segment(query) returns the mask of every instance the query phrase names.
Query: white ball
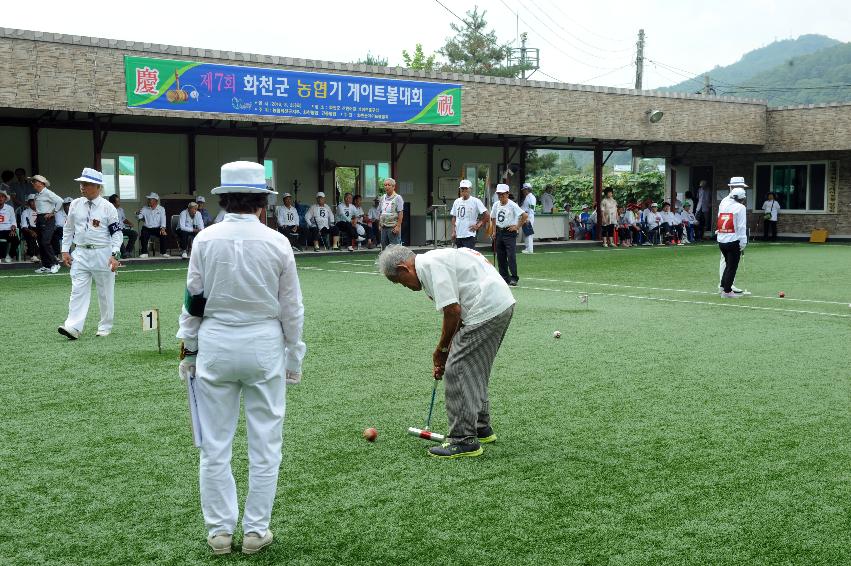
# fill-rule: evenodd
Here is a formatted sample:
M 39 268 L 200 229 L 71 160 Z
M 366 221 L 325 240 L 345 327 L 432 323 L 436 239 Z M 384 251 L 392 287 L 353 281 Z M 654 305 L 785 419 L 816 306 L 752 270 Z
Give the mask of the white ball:
M 557 339 L 561 338 L 561 332 L 557 330 L 553 332 L 553 337 Z M 849 306 L 851 306 L 850 304 Z

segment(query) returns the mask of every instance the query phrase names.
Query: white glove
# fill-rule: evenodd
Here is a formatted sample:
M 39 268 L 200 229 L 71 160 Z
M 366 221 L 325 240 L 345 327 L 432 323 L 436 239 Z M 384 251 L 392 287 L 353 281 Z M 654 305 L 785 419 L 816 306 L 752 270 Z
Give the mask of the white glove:
M 182 361 L 181 359 L 179 366 L 178 371 L 180 379 L 185 382 L 188 379 L 195 375 L 196 369 L 196 356 L 186 356 Z
M 286 370 L 285 380 L 287 385 L 295 385 L 300 383 L 302 376 L 300 372 L 296 372 L 288 370 Z

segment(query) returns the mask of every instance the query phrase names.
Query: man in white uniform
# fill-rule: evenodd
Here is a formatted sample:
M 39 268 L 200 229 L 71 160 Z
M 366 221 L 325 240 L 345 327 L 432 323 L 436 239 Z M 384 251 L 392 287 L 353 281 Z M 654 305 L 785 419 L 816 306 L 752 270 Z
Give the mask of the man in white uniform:
M 18 236 L 16 215 L 13 207 L 8 202 L 9 194 L 4 191 L 0 191 L 0 241 L 0 258 L 4 262 L 9 264 L 12 260 L 10 255 L 16 255 L 20 241 Z
M 743 203 L 746 198 L 745 188 L 747 188 L 743 177 L 733 177 L 730 181 L 730 194 L 721 201 L 719 205 L 716 231 L 718 244 L 722 255 L 723 267 L 721 282 L 721 296 L 725 298 L 738 298 L 742 294 L 733 292 L 733 284 L 741 255 L 747 244 L 747 211 Z
M 476 197 L 471 196 L 472 181 L 466 179 L 459 182 L 461 196 L 455 200 L 451 209 L 453 236 L 458 248 L 464 248 L 475 249 L 478 229 L 489 222 L 489 213 L 481 200 Z
M 166 251 L 167 222 L 166 211 L 159 203 L 159 195 L 156 193 L 151 193 L 146 196 L 148 204 L 139 211 L 137 217 L 144 222 L 141 231 L 141 251 L 140 258 L 148 258 L 148 242 L 152 236 L 159 239 L 161 255 L 166 258 L 170 256 Z
M 244 400 L 248 442 L 249 479 L 242 524 L 244 534 L 242 552 L 250 555 L 271 544 L 273 535 L 269 527 L 281 460 L 286 382 L 298 383 L 306 347 L 302 340 L 303 305 L 293 252 L 286 237 L 266 227 L 258 220 L 267 203 L 267 194 L 277 194 L 267 188 L 263 164 L 236 161 L 221 166 L 221 185 L 211 191 L 222 196 L 221 204 L 227 211 L 224 220 L 202 231 L 196 238 L 188 269 L 186 296 L 177 337 L 183 340 L 180 374 L 183 379 L 193 378 L 201 433 L 200 458 L 200 495 L 209 544 L 215 554 L 229 554 L 239 512 L 236 487 L 231 470 L 231 449 L 240 411 L 240 395 Z
M 554 207 L 554 202 L 553 189 L 551 185 L 547 185 L 544 192 L 541 196 L 542 206 L 542 213 L 549 214 L 553 213 Z
M 64 265 L 70 268 L 72 287 L 69 305 L 69 314 L 64 324 L 57 331 L 71 340 L 76 340 L 82 333 L 90 301 L 92 279 L 95 279 L 100 311 L 100 319 L 96 336 L 104 337 L 109 335 L 113 326 L 115 271 L 119 266 L 120 250 L 123 238 L 115 207 L 101 196 L 103 185 L 103 174 L 91 168 L 84 168 L 80 177 L 74 180 L 79 181 L 82 198 L 75 199 L 69 207 L 68 218 L 63 232 L 62 255 Z M 76 247 L 71 254 L 71 244 Z
M 298 210 L 293 204 L 291 193 L 284 193 L 282 200 L 283 204 L 276 207 L 276 219 L 278 231 L 287 237 L 292 247 L 296 250 L 301 251 L 299 244 L 301 237 L 299 230 L 300 222 Z
M 477 251 L 463 248 L 434 250 L 418 256 L 404 246 L 395 245 L 389 247 L 380 254 L 378 262 L 380 272 L 392 282 L 400 284 L 414 291 L 423 290 L 434 303 L 436 310 L 443 313 L 442 333 L 433 355 L 433 378 L 445 380 L 445 402 L 449 423 L 448 443 L 428 449 L 430 456 L 446 459 L 480 456 L 483 452 L 481 445 L 496 441 L 496 435 L 491 426 L 488 388 L 492 364 L 512 318 L 515 300 L 510 290 L 491 264 Z
M 516 246 L 517 236 L 527 219 L 527 214 L 512 200 L 508 198 L 509 188 L 507 184 L 498 184 L 496 189 L 497 201 L 493 204 L 490 214 L 490 218 L 493 225 L 492 236 L 495 240 L 496 251 L 500 274 L 508 285 L 516 286 L 519 279 L 517 272 L 516 257 Z
M 310 240 L 313 241 L 314 251 L 318 253 L 320 239 L 329 235 L 334 243 L 333 249 L 339 250 L 338 245 L 339 232 L 334 222 L 334 215 L 332 209 L 326 204 L 324 191 L 316 193 L 316 203 L 309 208 L 305 216 L 310 232 Z
M 49 189 L 50 183 L 46 178 L 40 175 L 28 178 L 32 185 L 36 195 L 36 224 L 38 236 L 40 254 L 42 266 L 35 271 L 39 273 L 57 273 L 60 267 L 53 249 L 53 236 L 56 229 L 56 222 L 55 215 L 62 209 L 63 199 Z
M 533 254 L 533 239 L 534 230 L 533 228 L 535 216 L 536 197 L 532 192 L 532 185 L 528 183 L 524 183 L 521 191 L 523 197 L 521 205 L 521 209 L 527 216 L 527 221 L 523 226 L 522 231 L 525 243 L 525 248 L 521 253 L 528 254 Z
M 182 252 L 182 258 L 187 259 L 191 250 L 192 244 L 195 237 L 204 227 L 203 218 L 199 212 L 197 202 L 188 202 L 187 208 L 180 212 L 178 223 L 178 236 Z
M 724 256 L 722 253 L 719 263 L 719 285 L 718 287 L 719 293 L 724 293 L 723 283 L 722 282 L 726 268 L 726 261 Z M 732 177 L 729 185 L 731 193 L 734 188 L 749 188 L 744 182 L 744 177 Z M 731 284 L 732 292 L 738 296 L 747 296 L 752 294 L 750 291 L 739 288 L 733 284 Z

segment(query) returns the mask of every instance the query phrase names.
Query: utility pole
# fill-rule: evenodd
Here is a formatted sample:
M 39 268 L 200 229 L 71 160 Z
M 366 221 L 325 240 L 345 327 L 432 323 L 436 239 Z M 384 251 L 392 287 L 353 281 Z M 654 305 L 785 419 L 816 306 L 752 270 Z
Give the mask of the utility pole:
M 637 45 L 635 89 L 640 91 L 642 88 L 643 69 L 644 55 L 644 50 L 645 42 L 644 29 L 639 30 Z
M 704 75 L 704 80 L 703 95 L 707 95 L 711 94 L 711 88 L 710 77 L 708 73 Z
M 526 55 L 526 47 L 527 33 L 523 32 L 520 36 L 521 40 L 520 57 L 521 65 L 523 66 L 521 72 L 521 78 L 524 79 L 526 78 L 526 64 L 527 60 Z

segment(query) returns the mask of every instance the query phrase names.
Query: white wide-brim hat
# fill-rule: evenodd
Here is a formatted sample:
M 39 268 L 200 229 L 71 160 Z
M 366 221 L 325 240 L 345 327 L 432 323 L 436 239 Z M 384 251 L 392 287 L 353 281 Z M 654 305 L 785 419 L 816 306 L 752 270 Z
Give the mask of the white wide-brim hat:
M 92 168 L 84 168 L 82 171 L 81 176 L 73 180 L 78 182 L 82 182 L 93 183 L 98 184 L 102 186 L 104 185 L 103 174 L 99 171 Z
M 727 185 L 730 187 L 736 187 L 749 188 L 745 183 L 744 177 L 732 177 Z
M 221 168 L 221 185 L 212 189 L 211 194 L 248 193 L 271 194 L 279 194 L 267 186 L 264 165 L 258 163 L 245 161 L 237 161 L 224 164 Z
M 498 184 L 495 192 L 499 194 L 500 193 L 508 193 L 509 191 L 509 186 L 506 184 Z

